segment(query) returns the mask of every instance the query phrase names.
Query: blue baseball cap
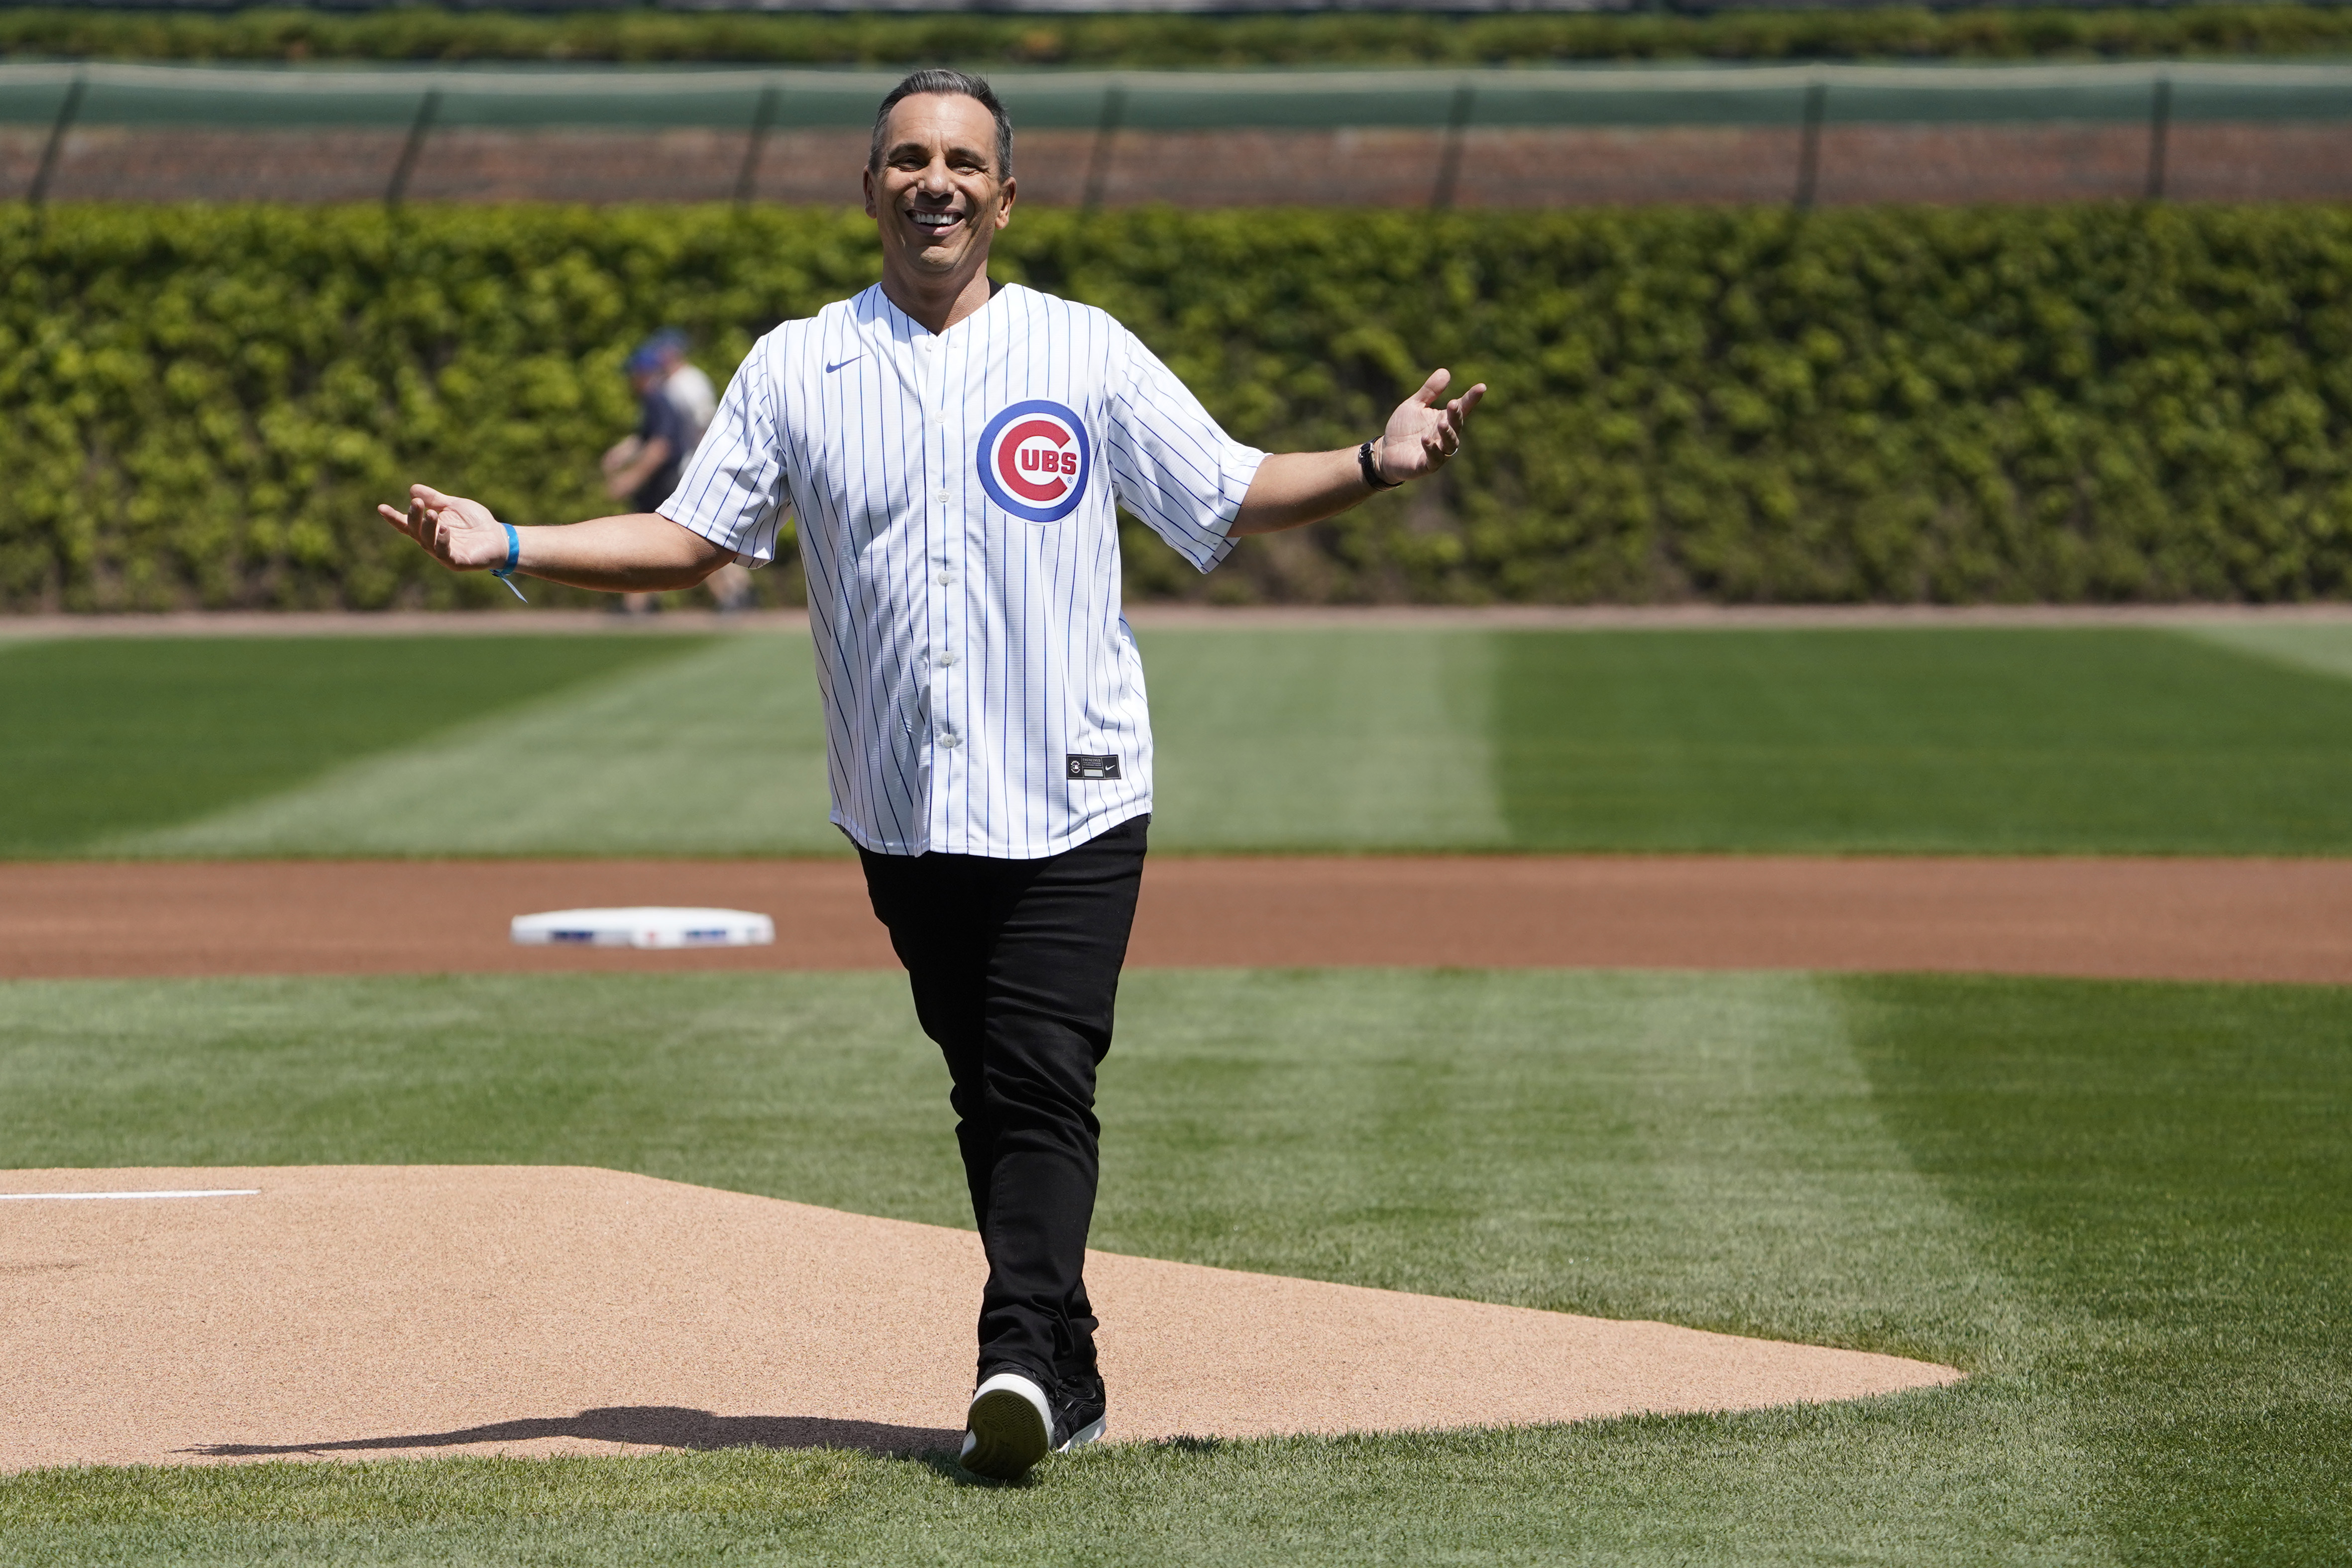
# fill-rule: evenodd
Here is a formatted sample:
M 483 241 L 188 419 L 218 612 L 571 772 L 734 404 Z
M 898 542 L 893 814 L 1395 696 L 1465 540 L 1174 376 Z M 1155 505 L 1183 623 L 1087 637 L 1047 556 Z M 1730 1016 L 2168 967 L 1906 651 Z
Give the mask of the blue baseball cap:
M 661 367 L 661 353 L 653 343 L 648 342 L 640 346 L 631 353 L 623 364 L 625 373 L 633 375 L 650 373 Z

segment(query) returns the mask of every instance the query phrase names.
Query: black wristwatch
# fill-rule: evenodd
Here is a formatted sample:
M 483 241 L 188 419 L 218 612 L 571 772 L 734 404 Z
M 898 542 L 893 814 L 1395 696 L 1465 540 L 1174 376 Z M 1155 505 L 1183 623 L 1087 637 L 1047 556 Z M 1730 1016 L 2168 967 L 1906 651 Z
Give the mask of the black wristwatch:
M 1366 482 L 1372 489 L 1379 490 L 1399 488 L 1405 480 L 1386 480 L 1381 475 L 1373 460 L 1371 440 L 1367 440 L 1360 445 L 1358 453 L 1360 468 Z

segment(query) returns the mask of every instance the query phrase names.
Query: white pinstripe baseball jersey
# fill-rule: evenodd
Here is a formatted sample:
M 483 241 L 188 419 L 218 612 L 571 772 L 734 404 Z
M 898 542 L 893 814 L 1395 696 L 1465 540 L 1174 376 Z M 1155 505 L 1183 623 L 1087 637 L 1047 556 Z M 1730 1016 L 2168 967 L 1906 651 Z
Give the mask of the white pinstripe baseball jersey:
M 1232 550 L 1229 530 L 1264 453 L 1231 440 L 1169 370 L 1108 314 L 1018 286 L 1004 286 L 977 312 L 936 335 L 897 309 L 877 287 L 763 337 L 730 383 L 717 417 L 662 514 L 760 565 L 772 560 L 782 514 L 797 516 L 827 730 L 833 820 L 869 850 L 1031 858 L 1061 852 L 1150 808 L 1152 745 L 1141 662 L 1121 610 L 1116 501 L 1205 572 Z

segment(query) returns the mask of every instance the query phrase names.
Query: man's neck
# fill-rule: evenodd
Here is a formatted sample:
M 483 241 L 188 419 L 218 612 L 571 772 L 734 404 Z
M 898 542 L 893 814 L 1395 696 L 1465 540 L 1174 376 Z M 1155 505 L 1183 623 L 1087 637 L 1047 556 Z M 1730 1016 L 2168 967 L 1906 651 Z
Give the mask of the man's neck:
M 992 287 L 987 276 L 984 254 L 968 274 L 935 279 L 886 266 L 881 286 L 887 298 L 904 313 L 937 335 L 979 310 L 992 296 Z

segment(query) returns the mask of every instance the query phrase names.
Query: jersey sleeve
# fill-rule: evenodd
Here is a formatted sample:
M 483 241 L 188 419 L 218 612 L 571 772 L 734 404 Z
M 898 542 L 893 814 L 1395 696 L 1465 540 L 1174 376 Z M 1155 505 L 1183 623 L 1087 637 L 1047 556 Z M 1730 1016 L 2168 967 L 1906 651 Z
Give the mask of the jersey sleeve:
M 1109 400 L 1108 455 L 1111 479 L 1118 502 L 1204 574 L 1219 563 L 1235 546 L 1230 530 L 1265 452 L 1231 439 L 1192 394 L 1139 339 L 1125 335 L 1125 372 Z
M 731 378 L 714 417 L 667 501 L 659 509 L 662 515 L 736 554 L 751 565 L 764 566 L 774 559 L 779 524 L 785 511 L 785 444 L 775 379 L 771 369 L 775 351 L 772 339 L 761 339 Z

